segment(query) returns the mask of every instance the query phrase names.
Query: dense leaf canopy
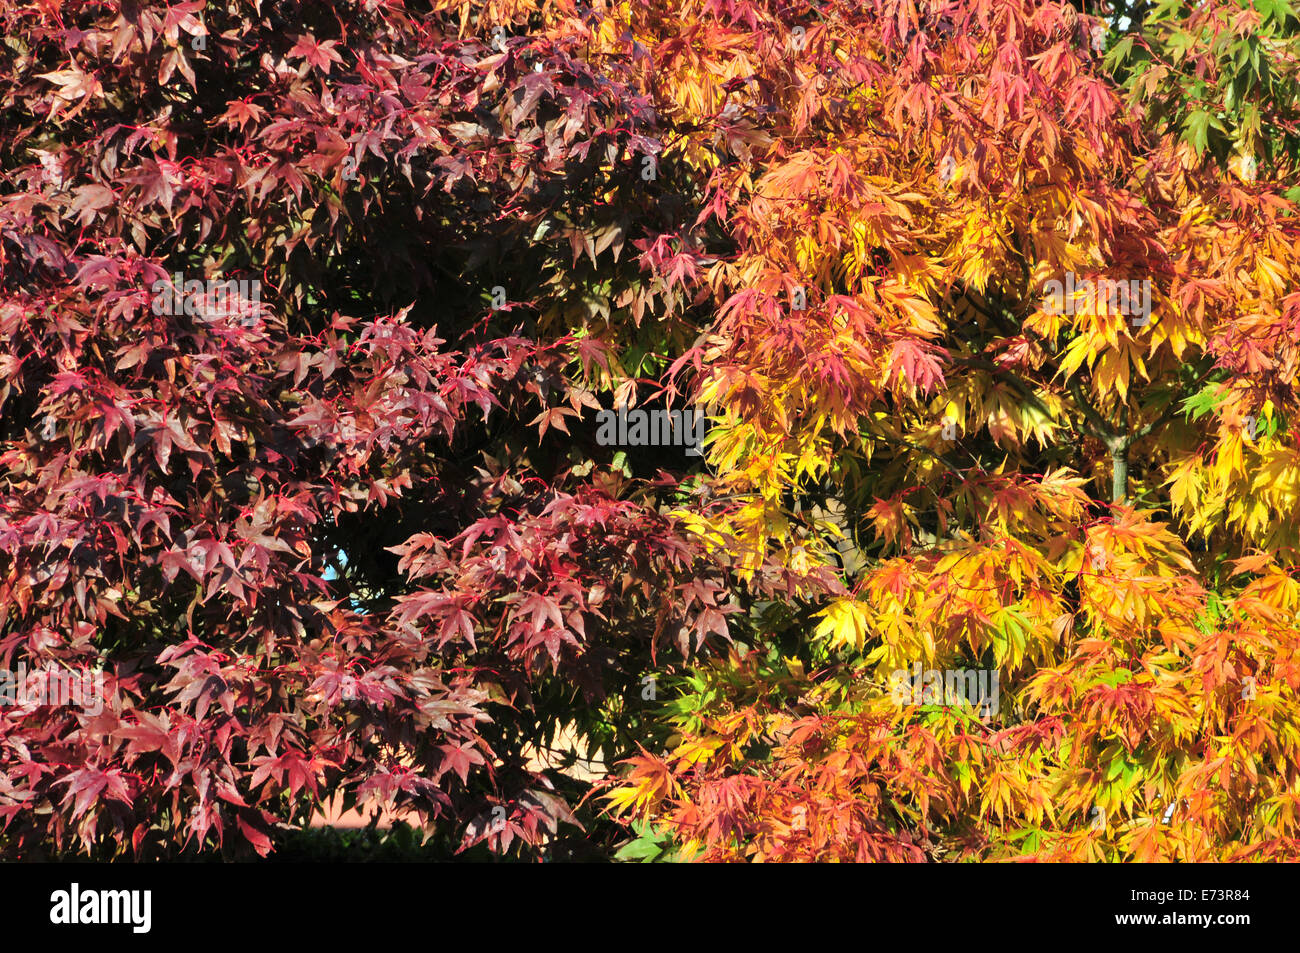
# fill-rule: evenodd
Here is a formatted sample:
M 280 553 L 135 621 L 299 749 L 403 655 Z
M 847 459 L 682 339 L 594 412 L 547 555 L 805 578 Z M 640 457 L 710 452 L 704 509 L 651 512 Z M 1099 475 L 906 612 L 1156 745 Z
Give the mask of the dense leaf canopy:
M 1090 4 L 1032 0 L 662 0 L 589 6 L 568 0 L 8 2 L 0 11 L 0 668 L 104 670 L 103 710 L 26 704 L 0 707 L 0 852 L 165 857 L 185 850 L 265 853 L 329 799 L 403 815 L 442 845 L 525 856 L 789 860 L 1300 859 L 1300 524 L 1300 390 L 1298 14 L 1285 0 Z M 673 447 L 605 446 L 596 429 L 602 410 L 701 407 L 710 419 L 702 458 Z M 993 671 L 1001 694 L 995 712 L 890 691 L 897 671 Z

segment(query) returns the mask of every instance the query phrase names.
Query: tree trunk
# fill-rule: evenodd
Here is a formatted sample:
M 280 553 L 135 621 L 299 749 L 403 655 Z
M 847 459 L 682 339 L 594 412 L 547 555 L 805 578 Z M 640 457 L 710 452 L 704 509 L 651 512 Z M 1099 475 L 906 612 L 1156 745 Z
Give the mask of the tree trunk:
M 1112 471 L 1112 503 L 1124 502 L 1127 494 L 1127 474 L 1128 468 L 1127 445 L 1111 445 Z

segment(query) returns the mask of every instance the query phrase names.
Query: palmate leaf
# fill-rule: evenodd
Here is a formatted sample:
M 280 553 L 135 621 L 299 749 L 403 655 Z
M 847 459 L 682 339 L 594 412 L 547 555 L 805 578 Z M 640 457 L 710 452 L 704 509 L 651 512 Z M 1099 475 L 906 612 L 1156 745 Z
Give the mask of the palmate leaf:
M 616 859 L 646 863 L 671 860 L 675 854 L 669 833 L 657 831 L 653 825 L 646 822 L 634 821 L 631 826 L 636 837 L 621 847 L 614 855 Z
M 1194 394 L 1184 399 L 1180 405 L 1184 413 L 1190 415 L 1192 420 L 1198 420 L 1202 417 L 1217 410 L 1227 400 L 1227 393 L 1219 383 L 1210 383 Z
M 861 650 L 867 639 L 867 611 L 854 600 L 837 600 L 821 613 L 822 622 L 818 624 L 813 634 L 816 638 L 826 639 L 832 648 L 852 648 Z
M 1209 145 L 1211 128 L 1216 131 L 1226 136 L 1228 131 L 1221 120 L 1208 111 L 1204 110 L 1197 110 L 1189 115 L 1184 122 L 1183 139 L 1192 145 L 1198 155 L 1204 152 Z

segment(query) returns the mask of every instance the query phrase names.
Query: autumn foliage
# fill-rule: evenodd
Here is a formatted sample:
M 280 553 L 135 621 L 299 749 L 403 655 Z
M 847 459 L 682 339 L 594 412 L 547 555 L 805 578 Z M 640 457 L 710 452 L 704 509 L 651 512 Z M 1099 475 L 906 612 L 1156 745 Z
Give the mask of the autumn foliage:
M 104 707 L 0 706 L 0 853 L 162 858 L 186 851 L 265 854 L 327 799 L 399 812 L 450 851 L 476 846 L 513 855 L 692 860 L 1300 860 L 1300 524 L 1300 334 L 1296 12 L 1283 0 L 1105 6 L 1022 0 L 665 0 L 589 6 L 561 0 L 186 3 L 0 2 L 0 667 L 104 669 Z M 711 431 L 701 459 L 672 448 L 601 446 L 595 413 L 625 407 L 705 407 Z M 997 671 L 998 711 L 897 700 L 890 674 L 911 668 Z M 1143 287 L 1144 308 L 1091 293 L 1052 296 L 1085 284 Z M 213 308 L 213 280 L 260 291 Z

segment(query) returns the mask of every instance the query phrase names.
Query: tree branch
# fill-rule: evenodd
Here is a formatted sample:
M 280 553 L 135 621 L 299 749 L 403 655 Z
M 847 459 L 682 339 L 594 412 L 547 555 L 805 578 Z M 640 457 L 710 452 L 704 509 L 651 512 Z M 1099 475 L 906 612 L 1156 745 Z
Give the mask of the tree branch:
M 967 366 L 988 371 L 1001 376 L 1017 390 L 1026 400 L 1030 402 L 1045 415 L 1050 417 L 1051 413 L 1028 384 L 1011 370 L 986 359 L 977 357 L 961 357 L 952 359 L 952 364 Z
M 1121 439 L 1104 419 L 1095 407 L 1084 396 L 1076 378 L 1068 382 L 1069 389 L 1086 420 L 1091 426 L 1096 437 L 1111 448 Z

